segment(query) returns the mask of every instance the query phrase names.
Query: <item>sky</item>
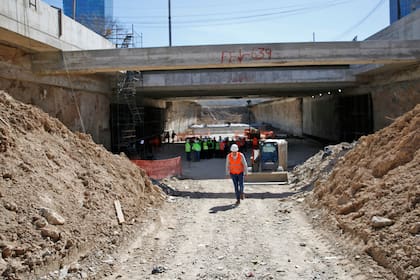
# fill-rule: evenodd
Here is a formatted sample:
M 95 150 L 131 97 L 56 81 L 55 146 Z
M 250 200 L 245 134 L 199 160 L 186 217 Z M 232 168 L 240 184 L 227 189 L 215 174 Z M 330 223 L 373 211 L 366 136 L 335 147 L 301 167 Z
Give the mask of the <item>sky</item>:
M 357 40 L 361 41 L 383 29 L 389 25 L 389 0 L 242 0 L 114 0 L 114 19 L 117 25 L 130 32 L 134 29 L 136 47 L 160 47 L 169 45 L 168 10 L 168 3 L 171 2 L 172 46 L 260 43 L 351 41 L 357 36 Z M 62 7 L 62 0 L 42 0 L 48 4 L 58 7 Z

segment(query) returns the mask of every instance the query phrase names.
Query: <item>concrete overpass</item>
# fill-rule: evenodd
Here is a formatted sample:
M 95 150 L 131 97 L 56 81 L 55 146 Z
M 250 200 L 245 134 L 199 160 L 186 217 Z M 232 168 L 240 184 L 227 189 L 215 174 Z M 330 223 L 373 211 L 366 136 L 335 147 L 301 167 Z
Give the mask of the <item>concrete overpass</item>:
M 95 73 L 113 73 L 117 71 L 132 70 L 141 72 L 137 84 L 138 93 L 145 97 L 160 98 L 195 96 L 210 96 L 214 97 L 227 96 L 300 96 L 311 95 L 318 92 L 356 86 L 361 81 L 356 77 L 365 73 L 367 68 L 370 72 L 373 67 L 361 68 L 353 65 L 373 65 L 376 71 L 381 68 L 402 68 L 420 62 L 420 40 L 385 40 L 384 41 L 338 42 L 290 43 L 200 46 L 133 49 L 117 49 L 37 53 L 32 55 L 32 70 L 37 73 L 47 75 L 67 74 L 83 75 Z

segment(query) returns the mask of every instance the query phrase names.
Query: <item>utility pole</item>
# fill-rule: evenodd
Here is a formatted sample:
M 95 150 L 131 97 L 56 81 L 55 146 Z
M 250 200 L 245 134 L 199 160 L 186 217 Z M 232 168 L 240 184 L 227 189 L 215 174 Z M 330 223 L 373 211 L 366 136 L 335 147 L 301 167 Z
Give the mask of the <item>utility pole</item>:
M 73 0 L 73 20 L 76 20 L 76 1 L 78 0 Z
M 169 47 L 173 46 L 172 45 L 172 36 L 171 32 L 172 34 L 171 27 L 171 0 L 168 0 L 168 12 L 169 28 Z

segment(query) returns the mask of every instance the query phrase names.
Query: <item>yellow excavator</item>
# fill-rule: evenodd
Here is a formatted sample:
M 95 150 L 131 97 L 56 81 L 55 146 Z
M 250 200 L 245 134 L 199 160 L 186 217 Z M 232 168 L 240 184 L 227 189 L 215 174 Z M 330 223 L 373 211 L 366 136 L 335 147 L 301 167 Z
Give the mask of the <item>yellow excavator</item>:
M 267 139 L 260 141 L 258 147 L 253 148 L 250 160 L 250 165 L 248 168 L 248 176 L 245 177 L 245 182 L 281 182 L 288 183 L 287 162 L 287 141 L 283 139 Z

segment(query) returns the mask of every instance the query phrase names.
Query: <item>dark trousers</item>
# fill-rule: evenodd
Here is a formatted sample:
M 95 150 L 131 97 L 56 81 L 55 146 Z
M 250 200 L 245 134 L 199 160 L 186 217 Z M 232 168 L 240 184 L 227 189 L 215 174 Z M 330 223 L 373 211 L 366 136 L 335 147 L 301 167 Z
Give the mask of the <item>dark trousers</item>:
M 231 177 L 234 185 L 234 188 L 237 201 L 238 200 L 240 200 L 240 195 L 243 193 L 244 189 L 244 174 L 242 173 L 238 174 L 230 174 Z

